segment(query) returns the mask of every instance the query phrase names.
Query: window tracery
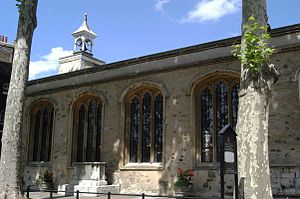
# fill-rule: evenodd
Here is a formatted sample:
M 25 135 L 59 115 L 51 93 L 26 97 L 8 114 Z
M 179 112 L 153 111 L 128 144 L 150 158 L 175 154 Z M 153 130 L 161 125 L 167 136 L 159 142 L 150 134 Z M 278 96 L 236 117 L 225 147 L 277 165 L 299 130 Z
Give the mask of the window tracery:
M 103 106 L 102 101 L 98 97 L 91 95 L 87 95 L 82 97 L 76 101 L 73 110 L 73 148 L 72 153 L 73 151 L 72 160 L 74 162 L 100 162 L 101 157 L 100 156 L 101 148 L 102 118 Z
M 127 153 L 125 154 L 128 162 L 137 163 L 162 162 L 163 158 L 163 110 L 164 112 L 163 103 L 163 96 L 159 90 L 151 87 L 152 88 L 140 88 L 135 91 L 130 93 L 125 99 L 126 121 L 126 149 Z
M 53 130 L 54 109 L 51 103 L 50 103 L 46 101 L 41 101 L 33 106 L 30 113 L 31 113 L 31 121 L 30 144 L 29 161 L 38 162 L 49 162 L 51 159 L 52 138 Z
M 237 78 L 229 75 L 222 75 L 209 78 L 197 84 L 194 91 L 196 110 L 196 159 L 197 163 L 213 163 L 218 161 L 218 138 L 217 134 L 226 124 L 230 124 L 235 128 L 237 121 L 238 102 L 238 98 L 239 82 Z

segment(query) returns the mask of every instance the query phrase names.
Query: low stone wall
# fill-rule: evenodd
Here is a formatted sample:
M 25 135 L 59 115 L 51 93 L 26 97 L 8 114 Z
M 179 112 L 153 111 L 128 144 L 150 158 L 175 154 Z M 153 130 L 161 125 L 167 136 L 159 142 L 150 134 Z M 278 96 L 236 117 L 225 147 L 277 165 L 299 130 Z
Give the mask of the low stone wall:
M 272 189 L 273 195 L 280 196 L 295 196 L 300 195 L 300 166 L 292 165 L 281 165 L 275 166 L 271 166 L 271 177 Z
M 39 174 L 40 171 L 44 171 L 48 170 L 52 168 L 50 164 L 32 164 L 25 166 L 24 171 L 23 183 L 24 187 L 30 187 L 32 189 L 36 189 L 39 187 L 36 184 L 36 179 L 38 178 Z

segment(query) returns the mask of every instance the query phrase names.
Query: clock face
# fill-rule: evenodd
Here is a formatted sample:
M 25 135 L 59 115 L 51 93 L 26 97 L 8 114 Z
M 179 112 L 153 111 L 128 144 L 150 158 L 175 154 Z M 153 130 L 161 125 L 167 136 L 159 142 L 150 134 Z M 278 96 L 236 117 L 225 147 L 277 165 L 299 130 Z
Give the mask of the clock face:
M 85 51 L 87 51 L 91 53 L 92 49 L 92 45 L 91 41 L 87 39 L 86 41 L 85 39 Z
M 83 40 L 79 39 L 76 41 L 76 45 L 80 47 L 81 47 L 83 42 L 81 41 Z
M 78 39 L 76 42 L 76 49 L 77 53 L 78 51 L 82 51 L 82 46 L 83 44 L 82 39 Z
M 76 51 L 82 51 L 90 53 L 92 53 L 92 43 L 90 39 L 84 39 L 84 40 L 80 38 L 77 40 L 76 41 Z

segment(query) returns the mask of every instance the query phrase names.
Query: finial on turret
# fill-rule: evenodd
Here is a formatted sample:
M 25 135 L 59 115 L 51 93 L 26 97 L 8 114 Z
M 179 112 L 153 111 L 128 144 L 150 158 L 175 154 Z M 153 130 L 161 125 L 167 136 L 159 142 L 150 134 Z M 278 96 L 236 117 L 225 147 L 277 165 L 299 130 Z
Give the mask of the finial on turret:
M 87 24 L 87 13 L 85 13 L 84 16 L 84 20 Z

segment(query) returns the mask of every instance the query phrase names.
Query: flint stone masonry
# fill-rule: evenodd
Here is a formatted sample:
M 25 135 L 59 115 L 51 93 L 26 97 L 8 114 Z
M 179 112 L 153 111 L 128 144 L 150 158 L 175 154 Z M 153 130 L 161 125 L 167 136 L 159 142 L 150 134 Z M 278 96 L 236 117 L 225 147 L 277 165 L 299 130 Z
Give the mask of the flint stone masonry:
M 55 111 L 53 135 L 53 145 L 52 156 L 50 165 L 56 174 L 55 182 L 57 186 L 67 184 L 78 186 L 77 171 L 71 161 L 72 141 L 72 103 L 81 95 L 85 93 L 93 93 L 99 95 L 103 101 L 104 108 L 101 153 L 101 161 L 106 162 L 106 176 L 108 184 L 119 188 L 120 193 L 139 193 L 173 195 L 177 168 L 194 168 L 193 187 L 193 193 L 208 198 L 219 197 L 220 188 L 219 167 L 217 163 L 211 164 L 195 163 L 195 136 L 197 132 L 195 126 L 196 122 L 193 89 L 195 84 L 207 76 L 222 73 L 237 75 L 240 73 L 240 63 L 230 55 L 231 45 L 239 39 L 234 38 L 167 52 L 83 70 L 30 82 L 27 91 L 23 128 L 24 151 L 26 155 L 29 147 L 30 117 L 30 108 L 33 103 L 41 99 L 46 99 L 53 103 Z M 280 78 L 273 91 L 269 119 L 269 145 L 272 180 L 272 187 L 275 195 L 297 194 L 299 189 L 300 145 L 300 107 L 298 95 L 298 84 L 292 81 L 297 69 L 300 65 L 300 25 L 274 30 L 272 42 L 278 50 L 271 59 L 281 74 Z M 163 162 L 159 164 L 126 164 L 124 157 L 124 105 L 123 98 L 130 89 L 145 85 L 154 85 L 162 90 L 165 96 L 164 117 L 164 133 Z M 44 165 L 33 165 L 26 159 L 28 169 L 24 172 L 26 185 L 33 184 L 38 172 Z M 233 189 L 233 182 L 230 176 L 226 176 L 225 193 L 230 194 Z

